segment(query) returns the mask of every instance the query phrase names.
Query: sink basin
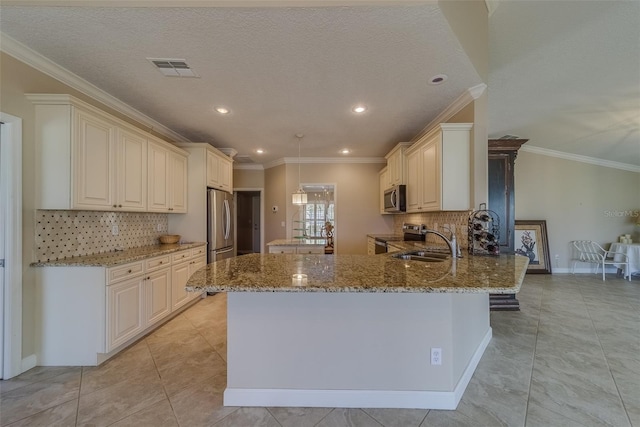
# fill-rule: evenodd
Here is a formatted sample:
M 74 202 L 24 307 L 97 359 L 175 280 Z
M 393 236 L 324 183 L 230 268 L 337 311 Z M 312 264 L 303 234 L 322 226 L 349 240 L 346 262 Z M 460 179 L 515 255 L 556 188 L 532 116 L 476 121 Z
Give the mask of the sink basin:
M 420 251 L 414 251 L 406 253 L 392 255 L 393 257 L 398 259 L 415 261 L 426 262 L 440 262 L 444 261 L 450 257 L 449 255 L 441 253 L 434 252 Z

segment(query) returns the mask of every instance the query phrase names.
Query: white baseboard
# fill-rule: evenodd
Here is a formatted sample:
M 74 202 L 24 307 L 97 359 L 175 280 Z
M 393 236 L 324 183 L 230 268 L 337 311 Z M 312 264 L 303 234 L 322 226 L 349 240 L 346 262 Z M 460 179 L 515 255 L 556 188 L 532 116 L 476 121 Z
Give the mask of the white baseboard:
M 595 274 L 596 271 L 595 266 L 590 266 L 578 267 L 578 265 L 575 269 L 575 274 Z M 553 267 L 552 270 L 552 274 L 556 274 L 572 273 L 572 267 L 565 268 L 561 268 Z M 607 273 L 617 273 L 617 268 L 611 265 L 607 265 L 605 271 Z M 602 275 L 601 274 L 601 269 L 598 269 L 598 274 Z
M 23 373 L 37 366 L 37 358 L 35 354 L 33 354 L 26 357 L 21 360 L 21 372 Z
M 432 391 L 403 391 L 381 390 L 311 390 L 289 389 L 251 389 L 227 388 L 224 393 L 224 406 L 287 407 L 328 407 L 351 408 L 403 408 L 455 410 L 466 389 L 481 358 L 492 337 L 492 329 L 489 328 L 467 366 L 454 390 L 450 392 Z

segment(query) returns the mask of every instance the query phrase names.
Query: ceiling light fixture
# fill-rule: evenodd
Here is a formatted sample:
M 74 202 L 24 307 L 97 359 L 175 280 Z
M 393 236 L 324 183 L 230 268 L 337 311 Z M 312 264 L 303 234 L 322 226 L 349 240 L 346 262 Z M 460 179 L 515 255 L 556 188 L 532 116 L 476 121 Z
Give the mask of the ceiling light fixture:
M 344 149 L 340 150 L 341 155 L 342 154 L 346 154 L 345 155 L 350 153 L 350 150 L 348 149 Z
M 364 113 L 367 109 L 367 107 L 363 105 L 357 105 L 352 108 L 352 110 L 353 112 L 359 114 Z
M 264 150 L 262 149 L 256 149 L 256 153 L 261 154 L 265 153 L 264 152 Z
M 300 163 L 300 149 L 301 141 L 304 135 L 300 133 L 295 135 L 298 139 L 299 157 L 298 155 L 299 182 L 299 186 L 296 192 L 292 194 L 292 203 L 295 205 L 305 205 L 307 202 L 307 195 L 302 188 L 301 184 Z
M 215 110 L 219 113 L 225 115 L 231 112 L 230 111 L 230 110 L 225 107 L 221 107 L 216 107 Z
M 438 85 L 444 83 L 448 78 L 449 77 L 445 74 L 439 74 L 434 76 L 429 80 L 429 84 L 434 85 Z

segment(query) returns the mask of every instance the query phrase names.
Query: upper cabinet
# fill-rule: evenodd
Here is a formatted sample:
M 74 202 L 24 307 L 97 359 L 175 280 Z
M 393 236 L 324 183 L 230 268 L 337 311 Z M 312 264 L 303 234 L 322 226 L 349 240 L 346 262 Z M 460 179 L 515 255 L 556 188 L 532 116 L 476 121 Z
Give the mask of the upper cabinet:
M 35 104 L 36 158 L 36 209 L 100 210 L 107 211 L 147 211 L 186 212 L 187 152 L 158 139 L 69 95 L 30 94 L 25 96 Z
M 473 124 L 469 123 L 444 123 L 439 125 L 408 149 L 406 154 L 407 178 L 407 212 L 434 211 L 448 211 L 467 210 L 471 209 L 471 131 Z
M 388 167 L 384 167 L 379 173 L 380 187 L 379 191 L 380 195 L 379 201 L 380 209 L 380 214 L 386 214 L 384 207 L 384 191 L 390 187 L 389 180 L 389 176 Z
M 206 171 L 207 186 L 229 192 L 231 192 L 233 187 L 232 182 L 232 176 L 233 172 L 232 163 L 232 159 L 225 155 L 219 153 L 212 148 L 206 151 L 207 160 Z
M 148 210 L 155 212 L 186 213 L 187 209 L 187 157 L 157 140 L 150 140 L 148 151 Z
M 395 185 L 406 184 L 406 170 L 405 151 L 412 144 L 408 142 L 400 142 L 384 157 L 387 159 L 388 181 L 386 186 L 383 190 Z

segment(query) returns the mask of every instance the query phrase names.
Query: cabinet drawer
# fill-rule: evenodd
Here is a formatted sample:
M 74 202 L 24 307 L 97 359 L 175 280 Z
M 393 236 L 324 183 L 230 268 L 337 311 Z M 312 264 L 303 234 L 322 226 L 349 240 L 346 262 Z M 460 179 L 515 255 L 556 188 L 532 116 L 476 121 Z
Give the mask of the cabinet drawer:
M 175 263 L 180 263 L 180 262 L 189 260 L 191 257 L 191 250 L 183 250 L 172 255 L 172 262 Z
M 118 267 L 108 269 L 108 276 L 109 284 L 128 278 L 133 277 L 137 275 L 142 274 L 143 270 L 143 261 L 137 262 Z
M 297 249 L 297 253 L 300 254 L 324 254 L 324 247 L 322 246 L 315 246 L 309 247 L 303 246 L 299 246 Z
M 269 249 L 269 253 L 284 254 L 295 254 L 296 252 L 296 247 L 294 246 L 270 246 Z
M 191 251 L 191 255 L 192 257 L 196 257 L 204 255 L 206 255 L 206 251 L 207 247 L 205 246 L 201 246 L 203 247 L 193 248 Z
M 163 267 L 170 267 L 171 259 L 170 255 L 164 255 L 162 256 L 146 260 L 145 263 L 145 271 L 149 272 Z

